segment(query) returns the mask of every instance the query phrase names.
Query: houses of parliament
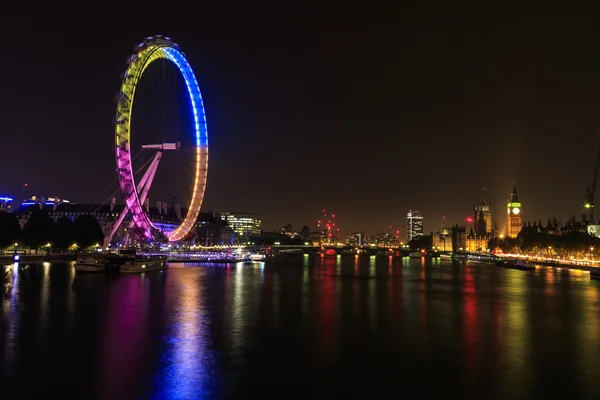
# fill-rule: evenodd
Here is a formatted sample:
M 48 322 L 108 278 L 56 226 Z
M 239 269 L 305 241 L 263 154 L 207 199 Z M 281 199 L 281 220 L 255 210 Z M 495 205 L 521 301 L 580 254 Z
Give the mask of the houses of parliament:
M 458 224 L 450 228 L 445 228 L 440 232 L 432 233 L 432 242 L 434 249 L 441 251 L 465 251 L 474 252 L 488 249 L 488 242 L 494 237 L 516 237 L 523 227 L 522 217 L 523 219 L 522 205 L 518 196 L 516 185 L 515 184 L 508 197 L 507 210 L 506 232 L 499 232 L 497 223 L 493 221 L 492 205 L 490 201 L 483 198 L 479 198 L 474 201 L 472 226 L 459 226 Z
M 579 220 L 574 216 L 564 223 L 559 221 L 555 218 L 548 219 L 545 225 L 541 221 L 523 222 L 523 207 L 517 191 L 516 185 L 513 185 L 506 207 L 506 220 L 499 224 L 504 227 L 501 232 L 498 228 L 498 224 L 492 218 L 492 205 L 488 200 L 481 198 L 477 199 L 474 204 L 474 217 L 469 225 L 463 226 L 457 224 L 450 228 L 443 228 L 441 232 L 432 233 L 432 244 L 435 250 L 457 252 L 461 251 L 474 252 L 488 250 L 489 240 L 496 237 L 503 238 L 517 238 L 522 231 L 559 235 L 563 235 L 575 232 L 590 234 L 594 236 L 600 236 L 600 225 L 595 225 L 584 213 Z

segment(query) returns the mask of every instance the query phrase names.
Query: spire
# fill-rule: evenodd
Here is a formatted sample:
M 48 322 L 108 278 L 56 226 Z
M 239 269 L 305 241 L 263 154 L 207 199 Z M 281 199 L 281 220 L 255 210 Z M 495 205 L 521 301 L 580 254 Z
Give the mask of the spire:
M 513 189 L 510 195 L 509 203 L 520 203 L 520 201 L 518 197 L 516 186 L 516 183 L 514 183 Z

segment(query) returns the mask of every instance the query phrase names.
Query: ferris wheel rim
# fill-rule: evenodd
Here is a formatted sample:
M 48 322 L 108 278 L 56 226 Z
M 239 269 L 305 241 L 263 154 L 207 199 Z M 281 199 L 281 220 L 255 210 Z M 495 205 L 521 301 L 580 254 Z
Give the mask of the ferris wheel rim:
M 182 219 L 177 227 L 166 236 L 168 242 L 176 242 L 185 238 L 194 226 L 202 204 L 205 192 L 208 167 L 208 140 L 206 118 L 203 100 L 196 77 L 185 55 L 179 50 L 179 46 L 169 38 L 160 36 L 152 36 L 147 38 L 136 47 L 136 51 L 128 60 L 128 67 L 122 77 L 122 81 L 117 99 L 117 110 L 115 124 L 116 154 L 117 170 L 121 191 L 125 200 L 125 205 L 130 213 L 134 225 L 146 239 L 153 239 L 160 234 L 158 229 L 152 222 L 141 201 L 133 171 L 130 146 L 131 142 L 131 117 L 134 98 L 138 83 L 147 67 L 156 60 L 165 59 L 175 65 L 185 81 L 188 97 L 191 103 L 194 122 L 195 173 L 194 177 L 192 198 L 188 206 L 186 215 Z

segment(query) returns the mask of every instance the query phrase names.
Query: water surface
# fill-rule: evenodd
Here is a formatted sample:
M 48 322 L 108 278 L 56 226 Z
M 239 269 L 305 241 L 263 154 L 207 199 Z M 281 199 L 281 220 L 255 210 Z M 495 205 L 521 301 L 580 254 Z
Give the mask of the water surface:
M 598 398 L 600 394 L 600 282 L 590 280 L 588 273 L 540 267 L 534 272 L 508 270 L 485 264 L 455 265 L 445 261 L 345 255 L 336 257 L 300 256 L 264 263 L 173 265 L 167 270 L 135 275 L 76 275 L 71 264 L 58 263 L 30 264 L 23 273 L 12 265 L 1 268 L 4 277 L 0 321 L 1 399 L 59 395 L 71 398 L 108 399 L 281 398 L 384 397 L 429 397 L 443 393 L 449 398 Z

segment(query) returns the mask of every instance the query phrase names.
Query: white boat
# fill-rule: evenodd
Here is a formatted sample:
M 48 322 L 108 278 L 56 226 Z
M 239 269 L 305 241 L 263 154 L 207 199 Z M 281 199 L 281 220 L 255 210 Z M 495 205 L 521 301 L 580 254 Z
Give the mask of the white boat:
M 84 256 L 78 257 L 74 265 L 76 272 L 104 272 L 106 269 L 106 262 L 103 257 L 99 256 L 91 255 L 92 256 Z
M 124 273 L 139 273 L 152 271 L 159 270 L 163 270 L 168 268 L 168 260 L 166 256 L 152 256 L 146 257 L 138 256 L 126 259 L 119 267 L 119 272 Z
M 263 261 L 265 258 L 266 257 L 265 254 L 251 254 L 249 257 L 250 261 Z

